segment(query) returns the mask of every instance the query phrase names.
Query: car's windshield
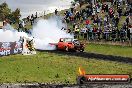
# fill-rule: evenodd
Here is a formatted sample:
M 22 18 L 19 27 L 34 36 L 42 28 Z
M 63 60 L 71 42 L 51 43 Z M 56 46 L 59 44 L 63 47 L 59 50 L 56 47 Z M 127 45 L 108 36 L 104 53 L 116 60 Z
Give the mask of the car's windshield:
M 66 38 L 65 37 L 64 42 L 72 42 L 73 39 L 71 38 Z
M 80 42 L 78 40 L 74 40 L 73 42 L 74 44 L 78 44 L 79 46 Z

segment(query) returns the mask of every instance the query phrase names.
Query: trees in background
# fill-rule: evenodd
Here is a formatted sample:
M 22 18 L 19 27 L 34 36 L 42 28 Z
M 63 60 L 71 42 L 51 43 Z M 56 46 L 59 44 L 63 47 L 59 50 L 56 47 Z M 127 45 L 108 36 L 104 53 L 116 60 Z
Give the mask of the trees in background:
M 12 20 L 13 22 L 17 22 L 18 24 L 19 21 L 20 15 L 21 17 L 20 10 L 18 7 L 16 10 L 12 12 Z
M 0 6 L 0 20 L 4 20 L 5 18 L 9 16 L 10 13 L 11 15 L 11 8 L 10 10 L 7 4 L 8 3 L 2 3 Z
M 14 23 L 19 22 L 19 19 L 21 15 L 20 13 L 20 9 L 17 8 L 15 11 L 11 11 L 11 9 L 9 8 L 7 3 L 5 2 L 1 4 L 0 5 L 0 21 L 9 20 L 9 21 Z

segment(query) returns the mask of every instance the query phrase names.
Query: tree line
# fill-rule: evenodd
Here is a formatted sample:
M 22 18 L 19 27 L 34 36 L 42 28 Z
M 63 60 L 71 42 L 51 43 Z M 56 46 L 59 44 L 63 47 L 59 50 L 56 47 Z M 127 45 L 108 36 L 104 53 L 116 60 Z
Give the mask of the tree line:
M 20 16 L 21 18 L 20 9 L 18 8 L 14 11 L 11 10 L 6 2 L 5 2 L 1 4 L 0 5 L 0 21 L 8 20 L 8 21 L 12 23 L 16 23 L 19 22 L 19 21 Z

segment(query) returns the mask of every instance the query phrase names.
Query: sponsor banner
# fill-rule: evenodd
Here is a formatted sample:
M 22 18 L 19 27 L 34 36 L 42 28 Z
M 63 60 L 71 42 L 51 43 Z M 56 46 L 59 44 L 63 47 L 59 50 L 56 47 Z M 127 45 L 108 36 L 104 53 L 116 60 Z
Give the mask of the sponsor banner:
M 0 21 L 0 27 L 2 30 L 3 24 L 3 22 Z
M 130 29 L 130 33 L 132 33 L 132 28 L 128 28 Z
M 22 53 L 22 43 L 20 42 L 0 42 L 0 56 L 4 56 L 9 55 Z
M 84 75 L 85 79 L 86 82 L 91 83 L 126 83 L 130 82 L 130 76 L 128 75 Z

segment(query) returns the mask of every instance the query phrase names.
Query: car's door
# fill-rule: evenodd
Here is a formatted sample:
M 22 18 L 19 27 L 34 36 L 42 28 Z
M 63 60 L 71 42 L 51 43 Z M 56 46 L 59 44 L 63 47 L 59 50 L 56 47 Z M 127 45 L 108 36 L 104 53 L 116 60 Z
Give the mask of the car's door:
M 64 40 L 62 39 L 61 38 L 58 44 L 58 49 L 63 49 L 64 44 Z

